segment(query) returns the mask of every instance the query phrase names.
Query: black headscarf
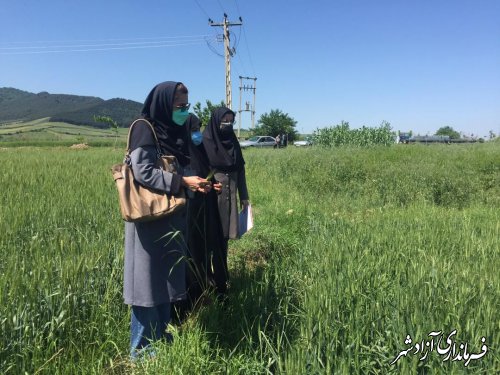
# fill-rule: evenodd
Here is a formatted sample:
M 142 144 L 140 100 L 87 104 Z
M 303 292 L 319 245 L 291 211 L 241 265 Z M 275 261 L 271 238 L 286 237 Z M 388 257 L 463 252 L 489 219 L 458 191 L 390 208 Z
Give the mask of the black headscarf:
M 227 107 L 220 107 L 215 109 L 212 113 L 210 121 L 203 133 L 203 143 L 211 166 L 217 169 L 225 172 L 236 171 L 243 169 L 245 163 L 242 154 L 239 142 L 233 131 L 228 134 L 222 134 L 220 131 L 220 123 L 225 114 L 229 113 L 236 114 Z
M 196 145 L 190 140 L 189 145 L 190 164 L 191 168 L 195 170 L 197 175 L 203 178 L 209 175 L 210 170 L 206 153 L 203 143 Z M 185 125 L 189 136 L 193 133 L 191 132 L 200 131 L 201 124 L 199 119 L 195 114 L 190 114 L 186 121 Z
M 142 111 L 142 116 L 152 123 L 157 136 L 162 154 L 176 156 L 177 160 L 182 166 L 186 166 L 189 162 L 189 152 L 188 148 L 189 142 L 188 133 L 185 125 L 181 126 L 174 123 L 172 119 L 173 106 L 175 91 L 180 82 L 167 81 L 159 84 L 152 89 L 145 101 Z M 140 138 L 141 134 L 136 134 Z M 142 127 L 139 129 L 146 129 Z

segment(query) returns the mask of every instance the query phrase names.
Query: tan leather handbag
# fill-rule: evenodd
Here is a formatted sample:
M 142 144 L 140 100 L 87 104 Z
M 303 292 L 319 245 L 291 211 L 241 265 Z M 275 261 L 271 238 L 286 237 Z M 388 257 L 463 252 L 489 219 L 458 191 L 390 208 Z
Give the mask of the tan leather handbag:
M 134 179 L 132 168 L 129 164 L 130 156 L 130 137 L 133 126 L 139 121 L 143 121 L 149 125 L 154 135 L 159 156 L 157 163 L 157 167 L 162 169 L 171 173 L 177 173 L 177 161 L 175 156 L 167 156 L 161 155 L 159 143 L 153 127 L 146 119 L 138 119 L 133 122 L 129 129 L 125 159 L 124 163 L 114 165 L 111 169 L 119 195 L 120 208 L 122 217 L 125 221 L 134 222 L 143 222 L 155 220 L 169 215 L 185 207 L 186 203 L 185 189 L 181 189 L 181 193 L 177 196 L 167 194 L 163 192 L 151 189 L 140 184 Z

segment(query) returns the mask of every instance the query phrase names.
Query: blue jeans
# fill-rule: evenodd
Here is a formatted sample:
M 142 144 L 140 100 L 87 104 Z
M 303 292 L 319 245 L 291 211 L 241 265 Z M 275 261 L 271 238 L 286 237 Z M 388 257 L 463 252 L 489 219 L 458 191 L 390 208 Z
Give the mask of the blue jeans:
M 169 302 L 156 306 L 150 307 L 132 306 L 131 317 L 131 325 L 130 330 L 131 334 L 130 347 L 130 353 L 132 360 L 146 353 L 153 355 L 155 354 L 148 350 L 150 342 L 158 340 L 164 339 L 168 342 L 172 341 L 172 335 L 166 332 L 167 325 L 170 321 L 170 302 Z

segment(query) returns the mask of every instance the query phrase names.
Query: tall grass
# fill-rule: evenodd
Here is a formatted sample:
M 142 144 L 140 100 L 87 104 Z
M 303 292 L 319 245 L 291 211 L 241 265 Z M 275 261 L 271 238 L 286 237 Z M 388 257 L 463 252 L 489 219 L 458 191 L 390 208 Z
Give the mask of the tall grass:
M 362 373 L 493 373 L 500 368 L 499 352 L 500 267 L 500 148 L 494 144 L 454 146 L 368 148 L 245 150 L 248 183 L 257 226 L 239 241 L 230 243 L 231 288 L 228 306 L 214 304 L 198 310 L 180 328 L 171 327 L 175 337 L 173 345 L 159 344 L 155 360 L 132 364 L 127 360 L 129 310 L 122 304 L 123 230 L 109 166 L 122 158 L 122 151 L 105 148 L 72 151 L 66 148 L 1 149 L 0 242 L 0 373 L 88 374 L 93 373 L 163 373 L 186 374 L 209 373 L 250 374 L 277 373 L 297 374 Z M 457 328 L 457 340 L 468 342 L 472 353 L 480 353 L 480 337 L 486 336 L 489 353 L 466 368 L 462 362 L 444 362 L 435 351 L 423 362 L 418 355 L 403 357 L 393 367 L 389 364 L 405 346 L 404 339 L 408 333 L 415 341 L 425 339 L 428 332 L 440 330 L 447 334 Z
M 450 332 L 455 328 L 464 342 L 469 342 L 479 353 L 481 335 L 487 336 L 491 348 L 498 347 L 499 295 L 500 280 L 496 270 L 499 264 L 500 149 L 493 144 L 486 147 L 407 147 L 325 150 L 295 150 L 282 155 L 261 155 L 251 165 L 252 171 L 267 169 L 271 174 L 258 192 L 269 201 L 281 201 L 268 223 L 273 237 L 282 232 L 286 246 L 284 251 L 275 252 L 283 278 L 292 278 L 301 292 L 300 331 L 279 363 L 281 373 L 367 373 L 445 371 L 450 374 L 472 371 L 457 363 L 442 363 L 442 358 L 435 353 L 427 361 L 419 362 L 417 356 L 400 360 L 397 367 L 388 365 L 400 351 L 407 348 L 403 341 L 406 334 L 422 341 L 430 331 Z M 499 355 L 492 350 L 489 357 L 473 366 L 474 373 L 488 373 L 500 368 Z M 276 156 L 282 168 L 272 162 Z M 295 246 L 292 238 L 301 239 Z

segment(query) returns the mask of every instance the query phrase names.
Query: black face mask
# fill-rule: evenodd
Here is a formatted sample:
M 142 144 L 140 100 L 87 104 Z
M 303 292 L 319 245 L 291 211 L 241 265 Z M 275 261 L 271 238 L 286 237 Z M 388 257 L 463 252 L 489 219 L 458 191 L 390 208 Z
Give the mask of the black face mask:
M 231 122 L 222 122 L 220 126 L 220 133 L 224 135 L 227 135 L 232 133 L 233 131 L 233 123 Z

